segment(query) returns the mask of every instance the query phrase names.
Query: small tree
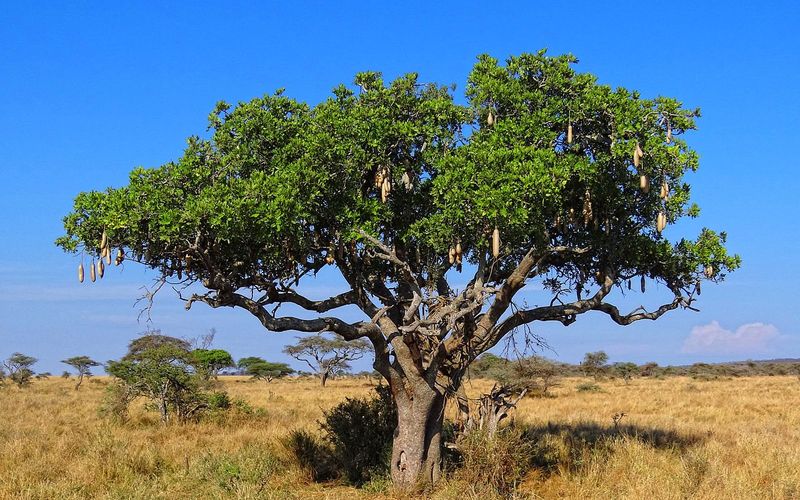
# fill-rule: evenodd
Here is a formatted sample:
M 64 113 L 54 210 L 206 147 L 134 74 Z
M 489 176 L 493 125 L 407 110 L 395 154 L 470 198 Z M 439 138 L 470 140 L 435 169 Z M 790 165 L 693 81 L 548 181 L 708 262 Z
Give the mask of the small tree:
M 207 380 L 211 378 L 217 378 L 221 369 L 235 366 L 231 354 L 222 349 L 209 349 L 201 348 L 192 351 L 194 362 L 199 374 Z
M 260 358 L 256 358 L 258 361 L 248 363 L 245 369 L 245 373 L 252 376 L 256 380 L 263 380 L 270 382 L 275 379 L 284 377 L 295 372 L 295 370 L 288 365 L 289 364 L 266 361 Z
M 592 376 L 597 379 L 604 373 L 606 364 L 608 360 L 608 355 L 603 351 L 598 351 L 596 352 L 591 352 L 586 354 L 582 363 L 581 366 L 586 376 Z
M 131 402 L 139 398 L 145 398 L 154 403 L 160 415 L 162 422 L 167 423 L 174 414 L 178 421 L 185 421 L 195 416 L 207 406 L 206 396 L 203 392 L 204 379 L 196 373 L 193 364 L 194 358 L 187 342 L 183 340 L 158 334 L 150 334 L 130 342 L 128 354 L 119 361 L 109 361 L 107 371 L 119 382 L 114 388 L 116 400 L 113 405 L 122 412 L 126 411 Z
M 552 361 L 540 356 L 532 356 L 532 357 L 520 360 L 515 371 L 524 383 L 530 394 L 535 392 L 542 396 L 548 396 L 548 392 L 550 388 L 557 386 L 560 376 L 560 371 L 558 365 Z
M 34 364 L 38 361 L 36 358 L 16 352 L 3 363 L 8 373 L 8 378 L 13 382 L 21 389 L 21 388 L 30 384 L 34 373 L 30 368 Z
M 343 373 L 350 368 L 349 362 L 359 359 L 372 349 L 370 344 L 362 339 L 351 341 L 346 341 L 340 337 L 334 338 L 328 338 L 319 334 L 308 337 L 299 337 L 298 344 L 285 347 L 284 352 L 294 358 L 304 362 L 315 372 L 320 379 L 320 383 L 324 387 L 329 376 Z
M 71 366 L 76 370 L 78 376 L 78 380 L 74 390 L 78 390 L 82 383 L 84 376 L 91 376 L 90 368 L 101 365 L 87 356 L 75 356 L 62 361 L 62 362 Z
M 240 358 L 236 364 L 236 366 L 240 375 L 247 375 L 247 368 L 252 364 L 263 362 L 265 361 L 263 358 L 255 356 L 250 356 L 248 357 Z
M 640 376 L 645 377 L 655 376 L 659 369 L 658 363 L 654 362 L 648 362 L 641 366 L 640 371 Z
M 634 375 L 639 371 L 639 367 L 635 363 L 629 362 L 618 362 L 613 365 L 613 370 L 615 374 L 624 380 L 627 385 Z

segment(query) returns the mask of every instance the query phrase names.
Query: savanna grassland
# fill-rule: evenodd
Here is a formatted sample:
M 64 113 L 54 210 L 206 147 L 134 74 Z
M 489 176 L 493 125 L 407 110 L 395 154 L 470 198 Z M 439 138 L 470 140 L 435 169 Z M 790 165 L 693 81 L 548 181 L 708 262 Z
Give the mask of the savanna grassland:
M 23 390 L 6 385 L 0 392 L 0 498 L 395 498 L 387 481 L 375 480 L 358 489 L 336 482 L 314 483 L 286 447 L 286 437 L 295 429 L 319 430 L 316 423 L 324 411 L 348 396 L 367 396 L 374 382 L 362 379 L 336 379 L 321 390 L 315 380 L 284 380 L 268 383 L 227 376 L 220 382 L 232 397 L 246 401 L 249 406 L 196 424 L 160 425 L 155 413 L 136 409 L 126 424 L 113 423 L 97 414 L 108 379 L 96 376 L 75 392 L 74 381 L 58 379 L 38 380 Z M 525 440 L 526 466 L 512 496 L 522 498 L 728 498 L 800 498 L 800 382 L 797 378 L 775 376 L 700 381 L 689 378 L 637 379 L 627 384 L 620 380 L 599 381 L 599 391 L 577 391 L 581 379 L 563 379 L 550 398 L 525 398 L 514 414 L 515 436 Z M 485 465 L 450 471 L 448 478 L 423 496 L 433 498 L 490 498 L 485 482 L 494 469 Z M 490 381 L 469 381 L 466 391 L 473 396 L 490 388 Z M 627 414 L 615 425 L 611 416 L 621 412 Z

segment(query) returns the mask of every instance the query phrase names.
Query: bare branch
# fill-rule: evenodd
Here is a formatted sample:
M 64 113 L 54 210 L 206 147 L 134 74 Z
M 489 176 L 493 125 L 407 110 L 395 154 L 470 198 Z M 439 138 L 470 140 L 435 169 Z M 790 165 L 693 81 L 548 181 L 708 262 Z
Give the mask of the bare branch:
M 270 313 L 259 302 L 237 293 L 210 292 L 202 295 L 192 295 L 187 302 L 188 309 L 194 301 L 199 301 L 207 304 L 213 308 L 226 307 L 240 307 L 247 310 L 257 318 L 269 331 L 280 332 L 293 330 L 304 332 L 319 333 L 329 331 L 340 335 L 347 340 L 352 340 L 373 335 L 380 334 L 380 330 L 373 324 L 364 322 L 348 323 L 338 318 L 332 317 L 323 317 L 312 319 L 304 319 L 293 317 L 276 317 Z
M 259 305 L 264 305 L 286 303 L 293 303 L 307 310 L 322 313 L 344 306 L 357 304 L 357 294 L 352 290 L 340 294 L 323 300 L 313 301 L 291 289 L 279 292 L 273 289 L 262 298 L 257 301 Z

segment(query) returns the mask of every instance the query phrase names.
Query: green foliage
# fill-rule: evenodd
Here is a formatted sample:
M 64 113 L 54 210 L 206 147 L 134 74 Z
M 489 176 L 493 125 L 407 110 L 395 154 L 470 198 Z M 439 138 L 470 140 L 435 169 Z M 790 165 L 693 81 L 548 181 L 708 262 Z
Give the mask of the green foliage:
M 487 251 L 494 226 L 502 232 L 503 248 L 497 271 L 500 277 L 533 245 L 563 245 L 588 251 L 551 262 L 548 289 L 588 287 L 612 265 L 617 285 L 629 276 L 642 275 L 688 291 L 703 279 L 720 280 L 741 261 L 725 252 L 725 233 L 703 229 L 697 239 L 671 243 L 655 230 L 656 215 L 663 210 L 669 223 L 698 214 L 683 175 L 698 168 L 698 157 L 683 138 L 700 113 L 668 97 L 645 99 L 638 92 L 599 84 L 593 75 L 574 71 L 575 58 L 570 55 L 551 57 L 543 51 L 509 58 L 504 65 L 486 55 L 480 56 L 468 78 L 466 106 L 457 105 L 448 87 L 421 83 L 413 72 L 386 84 L 378 73 L 361 73 L 354 78 L 358 91 L 339 85 L 330 98 L 313 107 L 285 96 L 282 91 L 233 106 L 220 102 L 209 117 L 210 138 L 191 137 L 181 158 L 154 169 L 134 168 L 127 186 L 78 194 L 72 211 L 64 220 L 66 235 L 56 241 L 64 250 L 98 255 L 102 231 L 106 231 L 112 246 L 124 248 L 129 257 L 171 277 L 229 290 L 292 279 L 308 268 L 320 269 L 330 253 L 346 265 L 342 250 L 364 255 L 361 229 L 409 252 L 417 273 L 434 286 L 453 241 L 461 241 L 467 261 L 477 262 Z M 379 259 L 366 259 L 361 274 L 396 283 L 399 268 Z M 395 188 L 386 204 L 372 186 L 377 170 L 386 168 Z M 648 193 L 638 190 L 638 175 L 647 175 L 655 188 Z M 641 166 L 633 167 L 631 157 L 638 143 L 644 152 Z M 656 188 L 666 181 L 670 196 L 662 201 Z M 592 203 L 591 215 L 581 222 L 588 192 Z M 568 144 L 565 135 L 570 123 L 576 139 Z M 495 126 L 486 126 L 489 113 L 495 118 Z M 404 176 L 412 181 L 407 190 L 402 188 Z
M 397 424 L 397 415 L 388 386 L 381 385 L 376 388 L 376 396 L 370 399 L 349 398 L 325 413 L 321 425 L 332 447 L 334 456 L 341 466 L 348 481 L 353 484 L 359 485 L 388 473 L 393 434 Z
M 602 392 L 602 388 L 598 384 L 590 382 L 585 382 L 577 385 L 575 389 L 579 392 Z
M 240 358 L 236 364 L 236 366 L 240 371 L 244 372 L 249 365 L 256 363 L 264 362 L 263 358 L 255 356 Z
M 217 391 L 211 393 L 207 395 L 206 400 L 209 410 L 211 411 L 228 410 L 233 404 L 233 403 L 230 397 L 226 392 L 222 391 Z
M 306 431 L 295 431 L 288 438 L 286 444 L 299 463 L 310 472 L 314 481 L 324 481 L 335 477 L 344 476 L 351 484 L 362 485 L 371 481 L 378 481 L 388 473 L 393 435 L 397 422 L 397 416 L 389 388 L 383 385 L 376 387 L 376 395 L 370 399 L 349 398 L 325 413 L 320 425 L 325 436 L 322 441 Z
M 530 396 L 548 397 L 550 388 L 558 385 L 563 369 L 563 368 L 552 361 L 540 356 L 533 356 L 519 360 L 514 367 L 514 377 L 506 382 L 517 387 L 527 389 Z
M 79 375 L 89 375 L 91 367 L 101 366 L 101 363 L 94 361 L 90 357 L 86 356 L 75 356 L 62 361 L 62 362 L 71 366 L 77 371 Z
M 221 369 L 235 366 L 231 354 L 222 349 L 196 349 L 192 351 L 193 361 L 194 364 L 202 375 L 208 378 L 217 377 Z
M 350 369 L 349 362 L 361 358 L 366 353 L 371 351 L 371 346 L 369 342 L 363 339 L 347 341 L 339 337 L 330 338 L 320 334 L 299 338 L 296 344 L 285 347 L 283 352 L 296 359 L 303 361 L 324 379 L 330 374 L 336 375 L 341 374 Z
M 587 376 L 593 376 L 596 378 L 602 376 L 605 371 L 605 366 L 608 360 L 608 355 L 603 351 L 586 353 L 585 357 L 581 364 L 581 366 Z
M 507 377 L 511 367 L 511 363 L 509 360 L 491 353 L 484 353 L 471 364 L 470 369 L 470 376 L 477 378 L 483 378 L 500 381 Z
M 640 371 L 639 367 L 635 363 L 629 362 L 617 362 L 612 367 L 613 373 L 623 379 L 626 383 L 629 382 L 632 377 Z
M 255 380 L 263 380 L 270 382 L 275 379 L 283 377 L 296 372 L 287 364 L 283 363 L 269 362 L 257 357 L 251 357 L 245 358 L 239 361 L 239 366 L 244 369 L 245 374 L 252 376 Z
M 36 358 L 17 352 L 11 355 L 8 359 L 3 362 L 9 379 L 19 387 L 20 389 L 30 384 L 34 374 L 30 367 L 38 361 Z
M 312 480 L 322 482 L 338 477 L 339 471 L 339 467 L 333 455 L 331 447 L 326 443 L 322 443 L 318 438 L 307 431 L 303 430 L 294 430 L 288 437 L 285 444 L 287 448 L 297 461 L 299 465 L 310 473 Z
M 224 497 L 232 497 L 241 496 L 242 491 L 254 491 L 256 497 L 267 488 L 268 481 L 280 473 L 285 473 L 288 465 L 272 450 L 268 447 L 262 446 L 248 445 L 233 453 L 220 455 L 208 453 L 192 459 L 192 471 L 186 470 L 190 475 L 199 479 L 205 484 L 211 485 L 215 483 L 222 490 L 213 494 L 204 490 L 205 496 Z
M 62 361 L 62 362 L 71 366 L 78 372 L 78 381 L 75 387 L 75 390 L 79 388 L 84 377 L 91 376 L 91 368 L 102 365 L 87 356 L 75 356 Z
M 117 382 L 110 391 L 111 402 L 105 403 L 110 412 L 119 417 L 125 416 L 129 404 L 140 397 L 149 401 L 150 407 L 158 411 L 163 422 L 168 422 L 173 415 L 181 422 L 196 418 L 209 407 L 208 395 L 204 392 L 205 380 L 203 376 L 198 375 L 193 364 L 195 360 L 187 342 L 158 334 L 144 336 L 131 342 L 128 352 L 120 361 L 108 361 L 107 372 L 115 378 Z

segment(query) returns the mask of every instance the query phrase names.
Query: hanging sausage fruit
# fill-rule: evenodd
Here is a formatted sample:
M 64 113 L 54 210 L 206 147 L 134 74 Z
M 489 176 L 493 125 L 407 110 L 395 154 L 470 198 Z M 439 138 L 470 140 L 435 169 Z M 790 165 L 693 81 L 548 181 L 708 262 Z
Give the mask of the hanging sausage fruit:
M 640 166 L 641 160 L 643 156 L 643 152 L 638 143 L 637 141 L 636 146 L 633 155 L 633 160 L 634 166 L 638 168 Z
M 500 254 L 500 235 L 498 227 L 495 227 L 492 236 L 492 254 L 494 258 L 498 258 Z
M 591 195 L 588 189 L 585 191 L 584 198 L 583 210 L 584 224 L 588 226 L 592 219 L 592 210 Z
M 646 175 L 642 174 L 640 176 L 640 188 L 645 194 L 649 193 L 650 187 L 650 183 L 649 179 Z
M 658 233 L 660 233 L 665 229 L 666 225 L 666 217 L 665 212 L 661 211 L 658 213 L 657 220 L 657 229 Z

